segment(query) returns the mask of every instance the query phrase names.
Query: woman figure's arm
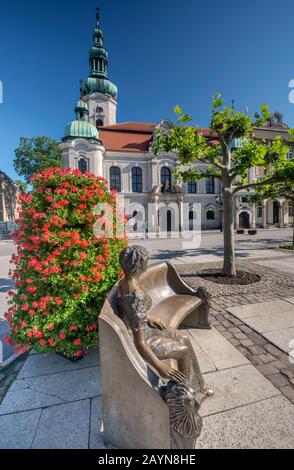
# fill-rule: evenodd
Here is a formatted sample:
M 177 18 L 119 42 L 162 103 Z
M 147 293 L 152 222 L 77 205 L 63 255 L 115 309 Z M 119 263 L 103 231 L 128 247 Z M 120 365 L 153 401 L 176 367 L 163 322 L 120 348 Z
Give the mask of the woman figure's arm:
M 177 382 L 181 382 L 186 379 L 185 375 L 181 372 L 171 366 L 168 366 L 162 363 L 162 362 L 156 355 L 152 350 L 147 343 L 145 338 L 145 334 L 144 330 L 133 332 L 134 340 L 135 344 L 138 351 L 145 361 L 155 368 L 162 377 Z

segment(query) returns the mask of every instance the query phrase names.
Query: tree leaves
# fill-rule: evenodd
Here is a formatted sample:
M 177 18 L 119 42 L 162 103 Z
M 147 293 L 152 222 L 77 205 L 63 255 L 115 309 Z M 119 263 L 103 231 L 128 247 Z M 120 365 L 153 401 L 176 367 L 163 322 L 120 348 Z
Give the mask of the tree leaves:
M 19 176 L 23 176 L 26 182 L 28 183 L 32 175 L 46 168 L 55 167 L 61 167 L 61 151 L 57 141 L 48 137 L 42 136 L 38 136 L 30 138 L 20 138 L 20 146 L 15 151 L 15 155 L 16 157 L 13 164 L 15 170 Z

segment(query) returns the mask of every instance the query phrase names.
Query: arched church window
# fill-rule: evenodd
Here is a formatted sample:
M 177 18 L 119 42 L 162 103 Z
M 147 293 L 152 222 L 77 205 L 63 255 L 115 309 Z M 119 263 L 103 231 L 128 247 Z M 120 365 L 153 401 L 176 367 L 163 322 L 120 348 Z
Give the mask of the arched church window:
M 142 193 L 142 169 L 138 167 L 133 167 L 132 170 L 132 192 Z
M 96 126 L 98 127 L 102 127 L 104 124 L 104 120 L 102 118 L 98 118 L 96 121 Z
M 110 188 L 111 190 L 115 190 L 119 192 L 121 192 L 121 172 L 120 168 L 116 166 L 112 166 L 110 169 Z
M 195 181 L 191 180 L 192 181 L 188 181 L 188 193 L 192 194 L 196 194 L 197 192 L 197 183 Z
M 88 169 L 88 163 L 86 159 L 82 158 L 80 160 L 79 158 L 78 165 L 78 169 L 83 173 L 85 173 Z
M 161 184 L 167 183 L 170 188 L 171 186 L 171 173 L 170 169 L 166 167 L 162 167 L 161 170 Z
M 97 106 L 96 109 L 96 113 L 100 113 L 99 114 L 103 113 L 103 108 L 101 106 Z

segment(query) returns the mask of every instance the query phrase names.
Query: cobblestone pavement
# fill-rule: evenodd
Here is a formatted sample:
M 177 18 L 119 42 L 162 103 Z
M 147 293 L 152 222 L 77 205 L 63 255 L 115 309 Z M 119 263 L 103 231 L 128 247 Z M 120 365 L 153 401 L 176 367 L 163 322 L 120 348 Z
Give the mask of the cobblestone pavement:
M 260 266 L 251 262 L 241 261 L 237 263 L 237 269 L 254 272 L 261 276 L 261 280 L 257 283 L 246 286 L 228 286 L 214 283 L 198 277 L 198 272 L 222 266 L 222 263 L 208 263 L 176 266 L 185 282 L 195 289 L 201 286 L 207 286 L 212 298 L 211 322 L 218 331 L 266 377 L 294 404 L 294 364 L 290 364 L 288 355 L 273 344 L 226 310 L 231 307 L 258 303 L 287 298 L 294 296 L 294 275 L 284 273 Z

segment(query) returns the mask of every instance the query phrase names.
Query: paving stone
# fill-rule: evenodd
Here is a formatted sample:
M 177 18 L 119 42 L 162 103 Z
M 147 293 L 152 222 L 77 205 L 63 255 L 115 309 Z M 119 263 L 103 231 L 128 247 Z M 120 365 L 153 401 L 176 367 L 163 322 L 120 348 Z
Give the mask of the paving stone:
M 232 333 L 234 334 L 232 335 L 238 334 L 236 333 L 241 333 L 240 329 L 236 327 L 232 327 L 227 330 Z
M 272 314 L 280 313 L 285 311 L 289 313 L 291 306 L 289 308 L 289 303 L 283 300 L 279 300 L 275 301 L 251 304 L 253 303 L 247 305 L 229 308 L 226 310 L 231 313 L 238 318 L 244 320 L 250 318 L 255 318 L 264 316 L 267 317 Z
M 289 367 L 290 363 L 289 356 L 289 354 L 283 353 L 281 353 L 278 357 L 277 359 L 283 363 L 287 367 Z
M 238 345 L 237 347 L 236 345 L 236 349 L 242 354 L 246 357 L 250 357 L 251 355 L 247 349 L 242 346 Z
M 189 335 L 189 330 L 185 330 L 185 334 L 188 334 L 191 338 L 191 342 L 197 358 L 201 372 L 204 374 L 216 370 L 216 368 L 213 363 L 208 356 L 201 348 L 192 335 Z
M 255 355 L 251 355 L 250 357 L 250 361 L 254 364 L 256 365 L 260 365 L 264 364 L 262 360 L 261 360 L 259 356 Z
M 89 445 L 90 449 L 105 449 L 106 447 L 103 441 L 102 409 L 101 406 L 101 398 L 95 398 L 91 400 L 91 406 L 90 429 L 90 436 Z
M 253 330 L 246 325 L 243 324 L 239 326 L 240 330 L 246 334 L 254 333 L 253 332 Z
M 284 396 L 285 395 L 289 400 L 294 401 L 294 387 L 288 385 L 284 387 L 283 387 L 280 389 Z
M 193 336 L 200 347 L 206 354 L 218 370 L 220 370 L 241 365 L 247 364 L 250 362 L 246 358 L 233 347 L 216 329 L 212 328 L 211 330 L 189 330 L 190 334 Z
M 0 416 L 0 449 L 28 449 L 31 447 L 41 413 L 41 409 L 37 410 L 29 411 Z
M 290 327 L 292 328 L 284 328 L 277 331 L 265 332 L 264 335 L 271 343 L 273 343 L 279 348 L 287 353 L 290 352 L 290 342 L 294 340 L 294 327 Z
M 272 365 L 272 363 L 270 364 L 263 364 L 259 366 L 257 366 L 257 368 L 263 375 L 267 376 L 274 375 L 279 373 L 279 371 L 276 367 Z
M 221 325 L 215 325 L 216 329 L 221 332 L 222 332 L 226 331 L 225 327 Z
M 36 354 L 29 357 L 26 361 L 21 371 L 18 376 L 18 378 L 27 378 L 56 373 L 60 372 L 73 371 L 89 367 L 94 367 L 99 365 L 99 355 L 97 350 L 92 350 L 82 359 L 76 362 L 72 362 L 65 358 L 61 356 L 56 354 L 50 355 L 40 354 Z
M 260 355 L 261 360 L 265 363 L 268 364 L 266 363 L 270 363 L 274 361 L 274 357 L 269 354 L 265 353 L 267 354 L 264 354 Z
M 287 385 L 288 385 L 288 380 L 280 374 L 275 374 L 277 375 L 272 375 L 267 378 L 275 385 L 275 386 L 281 388 L 279 387 L 283 387 Z
M 280 393 L 277 388 L 272 385 L 253 365 L 245 365 L 229 369 L 210 373 L 205 375 L 205 381 L 207 385 L 215 391 L 214 396 L 204 401 L 200 409 L 200 415 L 205 416 L 217 413 L 267 398 L 279 395 Z M 250 382 L 250 387 L 247 386 Z
M 0 406 L 0 415 L 18 411 L 30 410 L 31 409 L 46 407 L 67 402 L 90 398 L 100 395 L 100 380 L 99 367 L 93 367 L 78 370 L 24 379 L 17 379 L 11 386 Z
M 285 375 L 288 379 L 293 379 L 294 377 L 294 373 L 290 370 L 286 369 L 282 369 L 284 370 L 281 370 L 281 374 Z
M 227 331 L 223 333 L 223 336 L 227 339 L 234 337 L 233 336 L 233 334 L 228 331 Z
M 43 410 L 32 447 L 36 449 L 88 449 L 90 414 L 90 400 L 82 400 L 72 403 L 68 403 L 56 406 L 52 406 Z
M 248 338 L 252 340 L 255 344 L 261 346 L 267 344 L 267 340 L 257 333 L 253 332 L 255 333 L 252 333 L 248 334 Z
M 242 339 L 244 340 L 240 340 L 240 344 L 244 347 L 254 346 L 253 345 L 255 344 L 249 339 Z
M 281 351 L 273 345 L 272 344 L 268 344 L 264 346 L 264 348 L 266 351 L 274 356 L 279 356 L 281 353 Z
M 236 339 L 237 338 L 239 340 L 248 340 L 246 335 L 244 333 L 240 332 L 241 333 L 237 333 L 234 335 Z
M 262 348 L 258 346 L 254 345 L 255 346 L 249 346 L 248 349 L 251 353 L 251 354 L 255 355 L 259 355 L 264 354 L 264 352 L 263 348 Z
M 234 317 L 234 316 L 231 315 L 229 321 L 231 322 L 236 326 L 238 326 L 242 324 L 242 323 L 239 319 Z
M 284 311 L 278 312 L 280 311 L 270 313 L 266 316 L 261 317 L 257 315 L 256 317 L 251 317 L 244 320 L 246 324 L 247 324 L 255 330 L 262 334 L 266 332 L 276 331 L 281 329 L 294 327 L 294 306 L 291 306 L 288 311 Z
M 275 360 L 277 361 L 275 361 L 270 364 L 280 370 L 285 368 L 285 364 L 283 362 L 279 361 Z
M 267 399 L 218 414 L 210 416 L 204 418 L 202 431 L 195 447 L 198 449 L 293 449 L 294 445 L 293 423 L 294 421 L 294 407 L 285 397 L 280 396 Z
M 237 339 L 233 338 L 229 338 L 228 341 L 234 346 L 235 346 L 239 345 L 239 341 Z

